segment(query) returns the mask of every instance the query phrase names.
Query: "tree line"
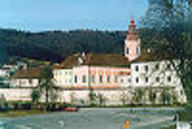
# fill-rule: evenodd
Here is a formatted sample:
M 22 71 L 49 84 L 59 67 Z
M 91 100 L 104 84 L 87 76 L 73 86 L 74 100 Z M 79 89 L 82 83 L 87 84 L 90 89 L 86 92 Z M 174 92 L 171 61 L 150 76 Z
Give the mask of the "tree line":
M 12 56 L 23 57 L 32 59 L 45 60 L 54 62 L 58 62 L 62 61 L 68 56 L 72 54 L 80 52 L 93 53 L 115 53 L 122 54 L 123 52 L 123 48 L 124 40 L 126 33 L 125 31 L 116 31 L 112 32 L 106 31 L 81 30 L 67 31 L 69 32 L 63 31 L 56 31 L 42 32 L 34 33 L 15 30 L 7 29 L 0 29 L 0 54 L 2 55 L 1 62 L 6 62 L 8 58 Z

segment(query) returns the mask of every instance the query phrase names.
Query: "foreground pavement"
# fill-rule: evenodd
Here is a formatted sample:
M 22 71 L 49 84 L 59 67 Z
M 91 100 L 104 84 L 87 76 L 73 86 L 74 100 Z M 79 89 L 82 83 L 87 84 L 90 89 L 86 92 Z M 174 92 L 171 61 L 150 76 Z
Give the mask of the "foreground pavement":
M 104 109 L 96 108 L 90 108 L 86 109 L 82 109 L 78 112 L 69 113 L 65 112 L 59 112 L 42 115 L 31 116 L 20 118 L 16 118 L 7 120 L 7 123 L 5 129 L 124 129 L 126 128 L 122 126 L 127 124 L 124 122 L 128 120 L 130 121 L 129 125 L 131 126 L 127 129 L 160 129 L 161 127 L 169 125 L 174 123 L 173 120 L 175 114 L 175 111 L 179 109 L 169 108 L 102 108 Z

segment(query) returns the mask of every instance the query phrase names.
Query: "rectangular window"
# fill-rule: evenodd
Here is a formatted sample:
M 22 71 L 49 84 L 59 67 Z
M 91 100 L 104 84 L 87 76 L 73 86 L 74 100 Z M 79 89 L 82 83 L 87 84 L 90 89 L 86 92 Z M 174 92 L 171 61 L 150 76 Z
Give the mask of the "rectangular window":
M 101 74 L 99 77 L 100 84 L 101 83 L 103 82 L 103 78 Z
M 136 81 L 136 83 L 139 83 L 139 78 L 137 76 Z
M 156 82 L 159 82 L 160 80 L 160 78 L 158 77 L 156 77 Z
M 115 83 L 119 82 L 118 81 L 118 77 L 116 75 L 115 77 Z
M 136 65 L 135 69 L 138 73 L 139 70 L 139 67 L 137 66 Z
M 107 79 L 107 83 L 110 83 L 110 76 L 108 74 Z
M 86 83 L 86 75 L 83 75 L 82 78 L 82 82 L 85 83 Z
M 33 80 L 31 79 L 29 79 L 29 83 L 32 84 L 33 82 Z
M 171 66 L 170 64 L 167 64 L 167 68 L 168 70 L 172 67 Z
M 126 51 L 127 54 L 129 54 L 129 48 L 127 48 Z
M 75 75 L 74 80 L 74 81 L 76 84 L 78 80 L 77 79 L 77 75 Z
M 170 76 L 167 78 L 168 82 L 171 82 L 171 76 Z
M 159 64 L 156 64 L 155 66 L 156 70 L 159 70 Z
M 146 77 L 145 80 L 146 83 L 148 83 L 148 77 Z
M 139 54 L 140 53 L 140 49 L 138 45 L 136 48 L 136 54 Z
M 145 71 L 148 72 L 148 66 L 146 64 L 145 69 Z
M 93 74 L 91 77 L 92 83 L 96 82 L 95 81 L 95 76 Z

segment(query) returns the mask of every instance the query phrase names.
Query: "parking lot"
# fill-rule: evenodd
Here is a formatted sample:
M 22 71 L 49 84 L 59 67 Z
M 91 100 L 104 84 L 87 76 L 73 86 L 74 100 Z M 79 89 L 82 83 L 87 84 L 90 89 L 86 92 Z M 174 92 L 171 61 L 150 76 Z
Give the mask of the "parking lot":
M 82 109 L 81 108 L 79 112 L 60 112 L 50 113 L 43 115 L 39 115 L 24 117 L 22 118 L 4 119 L 6 122 L 5 129 L 124 129 L 123 125 L 125 125 L 125 121 L 129 121 L 130 125 L 129 129 L 158 129 L 164 126 L 166 126 L 174 123 L 173 120 L 175 113 L 175 109 L 169 108 L 157 108 L 159 109 L 153 108 L 105 108 L 101 109 L 93 108 L 88 108 L 86 109 Z M 3 119 L 4 118 L 0 118 L 2 121 Z

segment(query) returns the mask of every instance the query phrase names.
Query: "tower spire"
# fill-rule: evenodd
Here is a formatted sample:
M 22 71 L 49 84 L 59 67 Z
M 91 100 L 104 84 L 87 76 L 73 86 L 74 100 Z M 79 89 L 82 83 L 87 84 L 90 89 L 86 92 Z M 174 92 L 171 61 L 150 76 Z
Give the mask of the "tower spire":
M 138 34 L 136 30 L 136 27 L 134 18 L 132 16 L 130 23 L 128 31 L 126 38 L 129 40 L 138 40 Z

